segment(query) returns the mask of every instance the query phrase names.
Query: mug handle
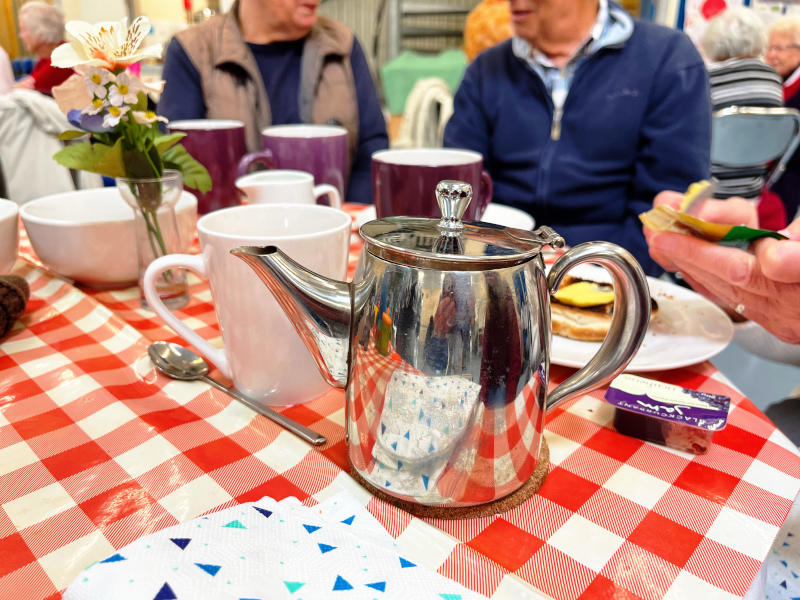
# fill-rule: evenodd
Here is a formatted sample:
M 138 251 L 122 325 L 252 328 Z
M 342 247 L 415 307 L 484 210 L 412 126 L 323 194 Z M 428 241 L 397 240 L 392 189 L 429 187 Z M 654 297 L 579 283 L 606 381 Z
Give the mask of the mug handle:
M 186 268 L 207 279 L 206 266 L 201 255 L 172 254 L 160 257 L 151 262 L 144 274 L 142 284 L 145 297 L 149 307 L 171 328 L 217 367 L 228 379 L 233 379 L 228 359 L 223 350 L 215 348 L 174 315 L 166 306 L 160 298 L 155 288 L 156 279 L 164 272 L 172 268 Z
M 239 161 L 237 168 L 237 178 L 247 174 L 251 165 L 254 163 L 261 163 L 268 169 L 275 169 L 276 167 L 272 151 L 268 149 L 267 149 L 245 154 Z
M 549 393 L 546 405 L 547 412 L 564 401 L 586 393 L 604 385 L 623 371 L 638 350 L 648 329 L 651 303 L 648 283 L 642 268 L 630 253 L 618 245 L 608 242 L 590 242 L 578 245 L 569 250 L 554 263 L 547 278 L 547 286 L 550 294 L 554 294 L 566 272 L 577 265 L 589 262 L 601 265 L 610 273 L 613 279 L 615 296 L 613 315 L 609 331 L 597 352 L 588 363 Z M 548 309 L 546 325 L 550 329 L 550 313 Z M 544 302 L 549 306 L 549 297 Z
M 482 217 L 482 216 L 492 199 L 493 193 L 493 183 L 489 174 L 485 169 L 481 173 L 481 184 L 480 205 L 477 213 Z
M 342 200 L 338 190 L 336 187 L 329 184 L 321 184 L 313 187 L 313 192 L 315 200 L 318 200 L 320 196 L 327 194 L 328 195 L 329 203 L 332 208 L 341 209 L 342 205 Z

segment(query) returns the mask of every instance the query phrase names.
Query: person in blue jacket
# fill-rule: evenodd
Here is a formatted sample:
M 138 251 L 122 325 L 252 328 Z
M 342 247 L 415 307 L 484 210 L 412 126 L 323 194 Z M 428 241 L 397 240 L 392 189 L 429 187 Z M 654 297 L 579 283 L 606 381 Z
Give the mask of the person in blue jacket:
M 684 33 L 658 25 L 635 21 L 620 6 L 607 0 L 510 0 L 514 37 L 481 53 L 468 68 L 454 99 L 454 113 L 444 132 L 444 146 L 466 148 L 481 152 L 494 183 L 494 200 L 528 211 L 538 223 L 553 226 L 571 245 L 594 240 L 608 240 L 627 248 L 652 276 L 663 271 L 649 256 L 638 214 L 651 208 L 655 195 L 663 190 L 684 191 L 691 183 L 710 177 L 711 112 L 707 71 L 697 50 Z

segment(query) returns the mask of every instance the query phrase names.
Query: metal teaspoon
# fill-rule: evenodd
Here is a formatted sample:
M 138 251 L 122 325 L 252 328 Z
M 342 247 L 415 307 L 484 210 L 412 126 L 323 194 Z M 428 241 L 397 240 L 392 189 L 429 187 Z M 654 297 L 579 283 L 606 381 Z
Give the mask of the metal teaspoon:
M 188 349 L 177 344 L 162 341 L 158 341 L 151 344 L 148 349 L 148 353 L 152 361 L 158 370 L 172 378 L 180 380 L 201 380 L 228 394 L 238 401 L 287 429 L 313 445 L 320 445 L 326 443 L 326 438 L 320 434 L 265 406 L 260 405 L 237 391 L 208 376 L 209 366 L 202 357 Z

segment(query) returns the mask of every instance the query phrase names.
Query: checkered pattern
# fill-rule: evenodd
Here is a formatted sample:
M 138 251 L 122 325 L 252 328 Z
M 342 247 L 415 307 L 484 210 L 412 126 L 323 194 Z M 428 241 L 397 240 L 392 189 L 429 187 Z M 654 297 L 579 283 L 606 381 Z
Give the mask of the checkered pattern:
M 611 429 L 612 412 L 598 390 L 550 412 L 544 434 L 550 448 L 551 470 L 539 494 L 504 515 L 455 521 L 416 518 L 369 495 L 348 477 L 344 439 L 344 397 L 339 389 L 282 412 L 324 434 L 330 442 L 319 451 L 205 384 L 171 381 L 155 373 L 145 354 L 150 339 L 173 337 L 138 306 L 138 291 L 92 292 L 77 288 L 23 259 L 14 270 L 29 281 L 33 294 L 23 319 L 0 345 L 0 597 L 55 599 L 80 570 L 140 536 L 208 512 L 268 495 L 278 499 L 293 495 L 310 506 L 346 488 L 382 523 L 408 557 L 493 598 L 545 597 L 564 598 L 737 598 L 743 595 L 761 565 L 800 488 L 800 455 L 751 402 L 732 389 L 709 363 L 653 374 L 663 381 L 733 397 L 727 428 L 716 434 L 708 455 L 693 456 L 619 435 Z M 179 314 L 211 337 L 218 332 L 206 284 L 192 282 L 192 303 Z M 552 366 L 551 384 L 561 381 L 573 371 Z

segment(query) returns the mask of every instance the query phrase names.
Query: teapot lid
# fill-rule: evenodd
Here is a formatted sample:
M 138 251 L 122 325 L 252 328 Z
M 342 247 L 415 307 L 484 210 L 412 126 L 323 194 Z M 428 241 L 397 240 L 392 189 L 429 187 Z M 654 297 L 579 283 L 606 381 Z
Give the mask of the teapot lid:
M 472 197 L 472 187 L 468 183 L 452 180 L 444 180 L 436 186 L 436 196 L 442 215 L 442 219 L 411 217 L 389 217 L 368 222 L 361 227 L 360 231 L 369 252 L 392 262 L 425 268 L 463 270 L 483 270 L 513 266 L 525 262 L 540 253 L 542 247 L 548 244 L 558 247 L 564 246 L 564 240 L 551 228 L 544 226 L 534 231 L 530 231 L 481 222 L 462 222 L 461 218 Z

